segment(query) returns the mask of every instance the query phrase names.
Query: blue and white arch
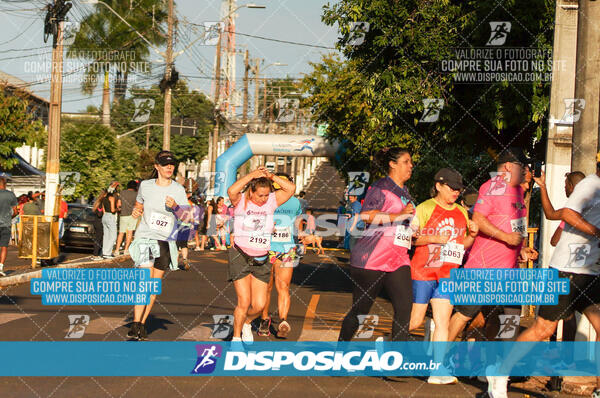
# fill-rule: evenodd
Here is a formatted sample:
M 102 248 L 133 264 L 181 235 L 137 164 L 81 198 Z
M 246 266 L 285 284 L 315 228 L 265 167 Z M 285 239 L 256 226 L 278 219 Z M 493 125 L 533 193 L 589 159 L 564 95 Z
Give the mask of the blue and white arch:
M 280 156 L 325 157 L 333 158 L 340 147 L 340 144 L 331 144 L 324 137 L 304 135 L 254 134 L 246 134 L 217 158 L 215 170 L 218 177 L 215 189 L 215 197 L 221 196 L 226 197 L 227 190 L 236 180 L 238 168 L 255 155 Z

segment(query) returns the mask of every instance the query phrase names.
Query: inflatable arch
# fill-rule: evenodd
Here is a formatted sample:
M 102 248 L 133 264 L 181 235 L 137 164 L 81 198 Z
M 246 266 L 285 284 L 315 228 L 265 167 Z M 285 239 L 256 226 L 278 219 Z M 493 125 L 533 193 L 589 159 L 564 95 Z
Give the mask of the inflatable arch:
M 227 189 L 236 181 L 237 169 L 253 156 L 257 155 L 280 156 L 325 157 L 334 157 L 340 146 L 339 144 L 331 144 L 323 137 L 318 136 L 296 135 L 262 134 L 245 134 L 221 155 L 217 158 L 215 168 L 216 173 L 215 196 L 227 197 Z

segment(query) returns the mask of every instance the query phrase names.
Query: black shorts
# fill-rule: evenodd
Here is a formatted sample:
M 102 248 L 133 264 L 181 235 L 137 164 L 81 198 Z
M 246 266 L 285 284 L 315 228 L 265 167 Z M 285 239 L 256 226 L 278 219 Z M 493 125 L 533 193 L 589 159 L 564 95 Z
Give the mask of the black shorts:
M 0 227 L 0 247 L 8 247 L 10 241 L 11 233 L 11 228 L 10 226 L 8 227 Z
M 259 280 L 265 283 L 268 283 L 271 277 L 272 266 L 268 259 L 268 255 L 265 255 L 265 261 L 262 263 L 256 262 L 253 258 L 244 256 L 235 246 L 228 249 L 228 255 L 229 259 L 228 268 L 228 281 L 232 282 L 243 278 L 248 275 L 252 275 Z
M 540 305 L 538 314 L 541 318 L 552 321 L 557 321 L 561 319 L 567 319 L 576 311 L 581 313 L 590 306 L 600 304 L 600 275 L 591 275 L 581 274 L 559 271 L 559 278 L 569 278 L 570 292 L 566 295 L 560 295 L 558 301 L 558 305 Z
M 170 252 L 169 243 L 166 241 L 160 241 L 160 240 L 156 242 L 158 242 L 160 253 L 159 257 L 154 258 L 154 262 L 153 267 L 159 270 L 165 271 L 169 269 L 170 260 Z

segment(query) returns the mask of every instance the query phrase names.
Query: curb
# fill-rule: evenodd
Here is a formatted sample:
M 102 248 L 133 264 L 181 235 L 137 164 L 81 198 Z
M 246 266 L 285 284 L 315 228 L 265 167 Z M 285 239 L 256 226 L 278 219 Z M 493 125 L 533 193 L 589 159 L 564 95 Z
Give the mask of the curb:
M 341 248 L 328 248 L 324 247 L 323 249 L 326 251 L 334 251 L 345 252 L 349 252 L 351 251 Z
M 83 261 L 70 263 L 60 264 L 50 267 L 45 267 L 34 270 L 29 271 L 16 275 L 0 278 L 0 288 L 19 284 L 28 282 L 34 278 L 42 278 L 42 269 L 65 268 L 79 268 L 86 265 L 98 264 L 104 264 L 104 262 L 88 260 Z M 115 259 L 120 259 L 128 256 L 123 255 L 113 258 Z

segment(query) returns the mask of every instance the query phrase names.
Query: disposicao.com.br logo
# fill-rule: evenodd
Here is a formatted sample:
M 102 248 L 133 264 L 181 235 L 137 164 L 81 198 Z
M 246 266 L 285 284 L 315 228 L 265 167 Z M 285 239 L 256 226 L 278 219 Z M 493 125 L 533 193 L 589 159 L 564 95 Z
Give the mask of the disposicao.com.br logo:
M 246 375 L 265 375 L 275 371 L 282 375 L 289 376 L 312 375 L 341 375 L 348 374 L 359 375 L 412 374 L 416 375 L 425 374 L 440 369 L 441 364 L 425 357 L 413 358 L 408 361 L 400 350 L 384 350 L 383 345 L 375 346 L 371 343 L 364 346 L 341 344 L 315 344 L 309 345 L 261 343 L 256 342 L 252 345 L 232 344 L 223 343 L 223 348 L 220 344 L 202 345 L 197 345 L 198 358 L 192 374 L 233 375 L 239 375 L 241 370 Z M 210 368 L 205 368 L 206 364 L 210 364 Z M 218 363 L 216 357 L 220 357 Z

